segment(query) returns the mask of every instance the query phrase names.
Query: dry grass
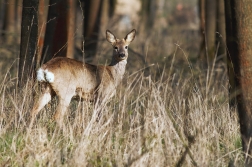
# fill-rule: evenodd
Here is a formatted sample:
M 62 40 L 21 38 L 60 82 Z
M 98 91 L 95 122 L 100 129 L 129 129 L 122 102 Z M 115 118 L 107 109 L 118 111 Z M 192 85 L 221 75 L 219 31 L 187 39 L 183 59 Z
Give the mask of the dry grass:
M 85 103 L 73 102 L 64 122 L 64 129 L 58 129 L 55 122 L 51 120 L 55 109 L 56 99 L 39 113 L 34 127 L 29 132 L 27 128 L 29 120 L 29 112 L 32 106 L 34 96 L 32 92 L 37 90 L 37 84 L 34 85 L 30 82 L 20 90 L 16 88 L 16 78 L 0 76 L 5 79 L 1 82 L 0 89 L 0 166 L 225 166 L 232 165 L 243 166 L 243 154 L 241 150 L 241 142 L 236 110 L 230 111 L 227 98 L 226 75 L 223 71 L 219 74 L 217 68 L 209 71 L 208 75 L 197 70 L 184 73 L 177 73 L 171 65 L 167 74 L 166 70 L 157 77 L 145 76 L 142 71 L 126 76 L 118 90 L 116 96 L 105 106 L 101 108 Z M 104 111 L 100 121 L 96 122 L 97 109 Z
M 178 29 L 176 33 L 171 30 L 162 32 L 153 31 L 152 34 L 145 34 L 140 31 L 131 48 L 140 55 L 130 52 L 127 73 L 114 98 L 105 107 L 94 106 L 85 102 L 73 102 L 64 120 L 64 129 L 59 129 L 52 119 L 57 102 L 56 98 L 40 112 L 32 129 L 28 131 L 29 115 L 34 99 L 39 94 L 37 82 L 34 86 L 31 80 L 24 88 L 19 89 L 16 82 L 17 62 L 14 57 L 18 54 L 18 49 L 14 52 L 10 52 L 13 48 L 0 48 L 0 166 L 120 166 L 203 166 L 244 166 L 244 161 L 240 136 L 238 120 L 236 109 L 229 109 L 228 100 L 228 90 L 226 73 L 222 65 L 218 64 L 214 69 L 210 69 L 206 72 L 197 69 L 197 49 L 191 45 L 198 46 L 199 40 L 193 35 L 184 37 Z M 98 60 L 102 59 L 106 54 L 111 55 L 111 47 L 103 41 L 98 56 Z M 101 109 L 103 114 L 99 122 L 96 123 L 97 111 Z M 179 46 L 185 48 L 189 53 L 190 60 Z M 174 43 L 180 44 L 173 54 Z M 150 64 L 156 64 L 149 68 Z M 193 65 L 189 62 L 194 61 Z M 147 68 L 144 70 L 138 69 Z

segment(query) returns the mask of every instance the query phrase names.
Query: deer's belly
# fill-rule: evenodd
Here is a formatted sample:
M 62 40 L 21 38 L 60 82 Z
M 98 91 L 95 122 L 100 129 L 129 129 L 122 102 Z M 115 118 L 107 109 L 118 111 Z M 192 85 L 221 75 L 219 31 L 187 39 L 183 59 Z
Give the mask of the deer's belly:
M 90 102 L 94 101 L 94 98 L 95 94 L 93 90 L 85 91 L 81 88 L 77 88 L 75 92 L 75 97 L 74 95 L 73 99 L 78 100 L 84 101 L 82 100 L 88 101 L 92 101 Z

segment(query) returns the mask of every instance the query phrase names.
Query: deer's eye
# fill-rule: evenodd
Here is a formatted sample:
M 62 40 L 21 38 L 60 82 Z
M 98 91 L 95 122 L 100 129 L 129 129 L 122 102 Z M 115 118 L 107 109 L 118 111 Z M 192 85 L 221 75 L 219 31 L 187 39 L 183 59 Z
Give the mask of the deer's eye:
M 115 46 L 114 49 L 117 50 L 118 50 L 118 47 Z
M 128 46 L 125 46 L 125 49 L 128 49 Z

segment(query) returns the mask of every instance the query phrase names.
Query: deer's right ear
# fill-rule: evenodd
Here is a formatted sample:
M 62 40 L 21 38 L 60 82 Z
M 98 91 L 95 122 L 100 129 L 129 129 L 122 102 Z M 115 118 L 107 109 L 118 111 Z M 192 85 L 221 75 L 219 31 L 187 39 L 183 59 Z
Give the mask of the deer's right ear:
M 113 45 L 115 42 L 116 44 L 116 38 L 114 34 L 108 30 L 106 32 L 106 38 L 108 42 L 109 42 Z
M 133 41 L 135 37 L 136 31 L 134 28 L 132 31 L 127 34 L 125 38 L 124 38 L 127 43 L 128 41 L 128 44 Z

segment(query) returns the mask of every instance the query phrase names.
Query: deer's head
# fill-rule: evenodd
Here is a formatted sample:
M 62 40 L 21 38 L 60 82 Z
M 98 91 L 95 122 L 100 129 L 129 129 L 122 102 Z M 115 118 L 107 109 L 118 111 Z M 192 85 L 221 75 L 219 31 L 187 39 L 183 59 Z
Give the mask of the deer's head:
M 118 61 L 125 60 L 128 58 L 128 45 L 133 41 L 135 37 L 136 31 L 134 28 L 133 30 L 126 35 L 125 38 L 121 39 L 117 39 L 115 35 L 111 32 L 108 29 L 106 32 L 106 38 L 112 45 L 114 49 L 113 51 L 113 55 L 114 59 Z

